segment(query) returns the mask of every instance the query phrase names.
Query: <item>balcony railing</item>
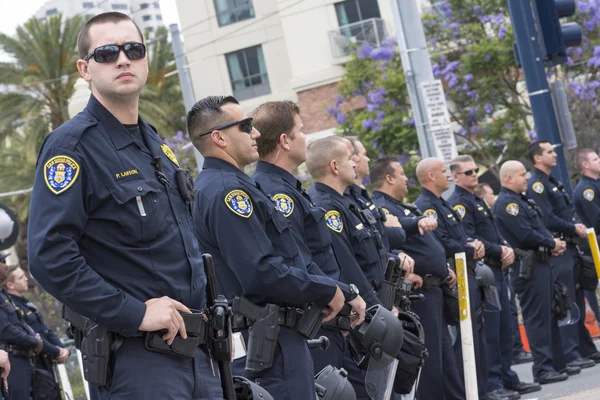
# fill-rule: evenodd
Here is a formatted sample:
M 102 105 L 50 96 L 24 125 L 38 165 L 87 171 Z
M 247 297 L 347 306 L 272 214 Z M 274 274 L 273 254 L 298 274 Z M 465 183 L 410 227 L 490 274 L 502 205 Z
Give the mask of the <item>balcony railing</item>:
M 328 34 L 333 58 L 340 58 L 349 54 L 355 46 L 368 44 L 374 47 L 378 47 L 387 35 L 385 24 L 383 19 L 379 18 L 373 18 L 342 26 L 337 29 L 329 31 Z

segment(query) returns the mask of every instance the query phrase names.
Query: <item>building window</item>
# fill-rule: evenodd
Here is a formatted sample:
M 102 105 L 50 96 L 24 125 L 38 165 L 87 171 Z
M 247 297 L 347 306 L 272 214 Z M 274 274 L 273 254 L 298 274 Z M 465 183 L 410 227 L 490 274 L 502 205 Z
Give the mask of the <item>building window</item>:
M 243 100 L 265 95 L 271 93 L 267 71 L 262 49 L 260 45 L 233 52 L 225 55 L 226 59 L 230 78 L 234 96 L 239 100 Z
M 159 2 L 155 2 L 153 3 L 154 7 L 154 8 L 159 9 L 160 7 Z
M 155 18 L 157 21 L 162 21 L 162 16 L 160 15 L 156 15 Z
M 252 1 L 250 0 L 214 0 L 216 14 L 219 26 L 225 26 L 237 22 L 255 17 Z
M 372 18 L 381 18 L 377 0 L 348 0 L 335 4 L 335 7 L 338 20 L 340 26 L 343 26 L 358 22 Z
M 152 33 L 153 31 L 153 27 L 147 27 L 146 29 L 145 27 L 145 31 L 148 35 L 148 33 Z
M 115 10 L 126 10 L 128 9 L 128 5 L 127 4 L 119 3 L 115 3 L 117 4 L 112 4 L 112 9 Z
M 94 7 L 94 3 L 92 2 L 83 2 L 83 8 L 86 9 L 92 8 Z
M 57 14 L 58 12 L 57 8 L 51 8 L 53 9 L 48 9 L 46 12 L 46 16 L 51 16 Z
M 145 15 L 142 17 L 143 21 L 150 21 L 151 19 L 151 15 Z
M 140 5 L 140 9 L 145 9 L 149 7 L 149 4 L 147 3 L 141 3 Z

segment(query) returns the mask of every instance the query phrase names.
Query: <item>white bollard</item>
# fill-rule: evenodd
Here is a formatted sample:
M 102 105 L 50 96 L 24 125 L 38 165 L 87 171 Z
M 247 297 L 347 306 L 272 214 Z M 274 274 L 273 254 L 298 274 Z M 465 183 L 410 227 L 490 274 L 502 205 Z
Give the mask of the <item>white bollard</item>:
M 82 379 L 85 392 L 86 396 L 86 399 L 88 400 L 90 399 L 89 388 L 89 387 L 84 375 L 84 371 L 81 352 L 78 348 L 77 351 L 77 356 L 79 364 Z
M 57 364 L 56 367 L 61 384 L 62 389 L 66 396 L 66 399 L 71 400 L 75 399 L 74 398 L 71 386 L 65 364 Z
M 460 325 L 461 339 L 466 395 L 466 400 L 478 400 L 478 391 L 476 366 L 472 325 L 472 319 L 470 311 L 469 289 L 468 284 L 466 255 L 464 252 L 455 255 L 457 281 L 458 287 L 459 310 L 460 314 Z

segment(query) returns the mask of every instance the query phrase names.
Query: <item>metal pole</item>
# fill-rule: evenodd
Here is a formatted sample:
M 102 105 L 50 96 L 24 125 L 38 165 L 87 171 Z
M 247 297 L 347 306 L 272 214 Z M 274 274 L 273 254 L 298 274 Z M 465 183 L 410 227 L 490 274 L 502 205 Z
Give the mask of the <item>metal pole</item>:
M 429 53 L 421 20 L 421 16 L 417 4 L 417 0 L 390 0 L 398 45 L 401 57 L 404 73 L 406 77 L 409 95 L 413 111 L 420 149 L 423 158 L 441 156 L 436 153 L 432 135 L 429 130 L 429 124 L 423 97 L 419 89 L 424 82 L 432 82 L 434 78 Z
M 62 389 L 66 396 L 68 400 L 70 400 L 74 399 L 73 393 L 72 392 L 72 388 L 69 380 L 67 371 L 65 365 L 66 364 L 58 364 L 56 367 L 61 383 L 61 385 Z M 84 384 L 85 386 L 85 381 Z
M 558 157 L 558 164 L 551 174 L 563 183 L 568 193 L 572 193 L 571 185 L 560 136 L 559 129 L 544 65 L 544 58 L 540 44 L 534 18 L 534 10 L 530 0 L 507 0 L 520 60 L 524 74 L 538 138 L 548 140 L 551 144 L 556 145 L 555 150 Z
M 175 58 L 183 98 L 186 111 L 190 110 L 196 102 L 194 92 L 184 51 L 183 44 L 181 40 L 180 32 L 177 24 L 171 24 L 169 27 L 171 35 L 171 41 Z M 199 174 L 202 169 L 204 159 L 197 149 L 194 146 L 194 151 L 198 172 Z

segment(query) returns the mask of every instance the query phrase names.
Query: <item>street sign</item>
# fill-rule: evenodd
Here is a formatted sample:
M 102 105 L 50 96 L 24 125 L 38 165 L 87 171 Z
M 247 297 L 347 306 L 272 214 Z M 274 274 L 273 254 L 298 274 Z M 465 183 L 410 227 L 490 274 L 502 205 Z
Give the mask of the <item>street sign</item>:
M 448 166 L 453 158 L 455 158 L 458 154 L 449 114 L 442 82 L 441 80 L 432 80 L 434 81 L 424 82 L 421 86 L 424 102 L 429 123 L 429 133 L 432 135 L 436 150 L 436 153 L 444 162 Z

